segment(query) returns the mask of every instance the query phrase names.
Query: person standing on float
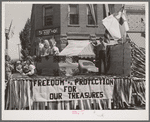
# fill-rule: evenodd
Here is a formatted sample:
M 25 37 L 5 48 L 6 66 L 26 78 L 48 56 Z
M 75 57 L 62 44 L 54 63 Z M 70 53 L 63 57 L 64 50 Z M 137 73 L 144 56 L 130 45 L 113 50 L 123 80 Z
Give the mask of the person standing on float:
M 43 40 L 44 39 L 38 38 L 37 41 L 37 52 L 36 54 L 39 58 L 42 54 L 42 51 L 44 47 Z
M 50 45 L 48 40 L 44 40 L 44 46 L 42 50 L 42 55 L 40 56 L 47 56 L 51 54 L 51 50 Z
M 104 42 L 104 38 L 100 37 L 99 42 L 100 40 L 100 45 L 98 46 L 99 50 L 99 74 L 103 74 L 104 74 L 105 76 L 106 72 L 106 53 L 107 43 Z M 102 67 L 103 65 L 104 69 L 103 73 L 102 72 Z
M 104 74 L 106 74 L 106 51 L 107 43 L 105 43 L 103 38 L 101 37 L 100 37 L 98 42 L 96 41 L 95 41 L 91 43 L 94 47 L 95 49 L 96 57 L 98 57 L 98 64 L 97 65 L 99 69 L 99 75 Z M 102 65 L 104 68 L 103 74 L 102 71 Z

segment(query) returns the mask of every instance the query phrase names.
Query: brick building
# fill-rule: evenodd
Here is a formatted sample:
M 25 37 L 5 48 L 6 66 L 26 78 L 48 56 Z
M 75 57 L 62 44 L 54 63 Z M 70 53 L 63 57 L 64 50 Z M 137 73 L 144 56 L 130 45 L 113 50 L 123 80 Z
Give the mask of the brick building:
M 95 4 L 94 7 L 95 12 L 96 16 L 95 17 L 95 21 L 93 20 L 90 12 L 89 11 L 89 5 L 87 4 L 34 4 L 32 8 L 31 21 L 31 29 L 32 55 L 36 55 L 36 41 L 38 37 L 40 37 L 44 39 L 48 39 L 48 40 L 54 36 L 57 43 L 57 47 L 62 51 L 65 47 L 68 41 L 71 40 L 83 40 L 98 39 L 99 37 L 104 35 L 105 31 L 105 29 L 102 23 L 102 18 L 103 20 L 105 12 L 104 5 L 102 4 Z M 133 42 L 139 47 L 143 49 L 145 49 L 145 6 L 143 5 L 125 5 L 126 15 L 127 13 L 127 18 L 129 26 L 129 30 L 127 33 L 127 40 L 131 40 Z M 131 48 L 129 43 L 126 43 L 123 47 L 122 45 L 110 46 L 110 60 L 108 74 L 115 75 L 122 75 L 129 76 L 131 71 Z M 117 12 L 121 9 L 122 5 L 120 4 L 112 4 L 113 11 L 116 13 Z M 47 68 L 48 63 L 45 67 Z
M 32 51 L 32 55 L 36 54 L 35 53 L 35 49 L 36 41 L 37 37 L 41 37 L 44 39 L 50 39 L 54 34 L 55 39 L 60 50 L 64 49 L 65 45 L 66 47 L 67 40 L 79 40 L 77 39 L 83 40 L 87 40 L 91 38 L 97 39 L 101 36 L 103 35 L 105 30 L 103 25 L 102 24 L 102 20 L 104 17 L 104 5 L 102 4 L 95 4 L 94 7 L 95 12 L 96 16 L 95 20 L 96 22 L 93 21 L 92 16 L 90 12 L 88 4 L 34 4 L 32 8 L 31 21 L 31 31 Z M 114 7 L 114 11 L 117 12 L 120 10 L 121 6 L 120 4 L 115 4 L 117 5 L 111 5 Z

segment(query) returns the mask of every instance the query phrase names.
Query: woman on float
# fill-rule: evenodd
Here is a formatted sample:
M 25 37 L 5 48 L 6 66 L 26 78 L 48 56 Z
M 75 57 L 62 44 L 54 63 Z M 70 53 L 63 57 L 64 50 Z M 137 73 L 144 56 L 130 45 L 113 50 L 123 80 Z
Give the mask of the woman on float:
M 29 75 L 30 76 L 34 75 L 36 70 L 35 71 L 36 68 L 33 61 L 31 57 L 28 57 L 28 58 L 24 67 L 25 68 L 27 72 L 24 72 L 24 75 Z
M 44 46 L 42 50 L 42 55 L 40 56 L 47 56 L 51 54 L 51 50 L 50 45 L 48 40 L 44 40 Z

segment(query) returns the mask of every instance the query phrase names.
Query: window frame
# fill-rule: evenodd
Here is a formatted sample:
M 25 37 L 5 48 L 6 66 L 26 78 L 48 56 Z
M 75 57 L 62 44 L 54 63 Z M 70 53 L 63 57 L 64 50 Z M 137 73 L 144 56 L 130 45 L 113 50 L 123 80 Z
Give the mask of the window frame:
M 78 27 L 79 26 L 79 4 L 70 4 L 68 5 L 68 26 L 77 26 Z M 70 15 L 71 15 L 70 13 L 72 12 L 70 11 L 71 6 L 77 6 L 77 14 L 76 15 L 78 15 L 78 17 L 77 18 L 78 20 L 77 20 L 77 24 L 75 24 L 73 23 L 73 24 L 71 24 L 71 18 Z M 73 15 L 73 14 L 72 15 Z M 75 15 L 75 14 L 74 15 Z
M 98 13 L 97 15 L 98 11 L 97 13 L 98 5 L 96 4 L 92 4 L 96 6 L 96 10 L 94 7 L 95 11 L 95 15 L 96 23 L 94 23 L 94 18 L 93 20 L 93 24 L 89 24 L 89 8 L 90 10 L 89 5 L 88 3 L 86 8 L 87 10 L 87 26 L 90 26 L 88 27 L 92 26 L 96 26 L 97 28 L 98 24 Z M 93 19 L 92 14 L 90 14 L 90 15 Z M 90 13 L 91 13 L 91 12 L 90 11 Z
M 48 15 L 50 16 L 44 16 L 44 26 L 52 26 L 53 24 L 53 19 L 53 15 Z M 51 18 L 51 22 L 52 24 L 48 25 L 46 25 L 46 17 L 50 17 Z
M 46 22 L 45 18 L 47 17 L 49 17 L 45 15 L 46 13 L 46 8 L 52 8 L 52 11 L 54 11 L 54 9 L 52 5 L 45 5 L 47 6 L 43 6 L 43 26 L 46 27 L 53 26 L 53 20 L 54 22 L 53 13 L 51 14 L 53 15 L 48 15 L 51 16 L 52 16 L 52 25 L 46 25 L 46 23 L 44 22 Z

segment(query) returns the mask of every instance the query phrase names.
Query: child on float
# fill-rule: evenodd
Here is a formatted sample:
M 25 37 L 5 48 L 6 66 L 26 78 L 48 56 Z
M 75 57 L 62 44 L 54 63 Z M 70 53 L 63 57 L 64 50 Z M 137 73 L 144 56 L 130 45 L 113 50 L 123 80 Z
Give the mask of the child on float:
M 36 47 L 37 51 L 36 54 L 39 58 L 42 54 L 42 51 L 44 47 L 44 44 L 43 39 L 39 38 L 37 40 L 37 49 Z
M 59 54 L 59 50 L 57 46 L 56 48 L 56 41 L 53 45 L 52 52 L 53 55 L 58 55 Z
M 23 61 L 22 66 L 23 73 L 21 74 L 26 75 L 26 73 L 30 72 L 29 71 L 29 67 L 27 63 L 27 61 Z
M 32 57 L 28 57 L 27 61 L 25 62 L 24 63 L 23 71 L 24 71 L 23 75 L 27 75 L 31 76 L 35 74 L 35 69 L 36 69 L 34 64 L 34 60 L 33 62 Z
M 44 40 L 44 47 L 42 48 L 42 52 L 41 56 L 44 57 L 42 56 L 47 56 L 51 54 L 51 50 L 50 45 L 48 40 Z
M 16 64 L 16 71 L 19 73 L 23 73 L 21 61 L 17 61 Z
M 33 61 L 29 59 L 27 60 L 27 64 L 29 68 L 29 72 L 25 74 L 28 75 L 30 76 L 35 74 L 35 70 L 36 68 Z

